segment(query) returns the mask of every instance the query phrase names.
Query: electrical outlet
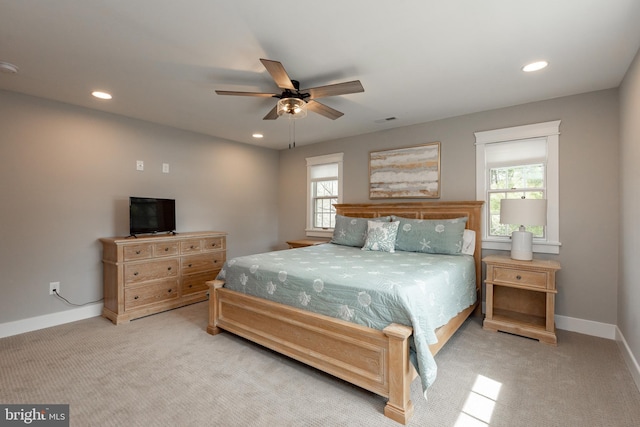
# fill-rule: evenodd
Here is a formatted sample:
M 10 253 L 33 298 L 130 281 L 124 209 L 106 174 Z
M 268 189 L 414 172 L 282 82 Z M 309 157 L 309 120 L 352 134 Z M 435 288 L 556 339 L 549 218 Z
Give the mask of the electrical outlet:
M 136 169 L 139 171 L 143 171 L 144 169 L 144 162 L 141 160 L 137 160 L 136 163 Z
M 54 295 L 54 291 L 56 291 L 59 295 L 60 291 L 60 282 L 50 282 L 49 285 L 49 293 L 50 295 Z
M 167 163 L 163 163 L 162 166 L 162 172 L 165 173 L 169 173 L 169 164 Z

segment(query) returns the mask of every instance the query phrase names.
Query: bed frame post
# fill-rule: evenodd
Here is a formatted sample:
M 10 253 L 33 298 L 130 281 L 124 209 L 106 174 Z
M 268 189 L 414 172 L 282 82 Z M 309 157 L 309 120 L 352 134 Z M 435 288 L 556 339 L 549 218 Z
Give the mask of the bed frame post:
M 412 333 L 412 328 L 404 325 L 396 324 L 391 324 L 382 331 L 389 339 L 389 360 L 388 364 L 389 386 L 389 399 L 384 409 L 384 415 L 389 418 L 402 424 L 406 424 L 412 416 L 414 411 L 414 407 L 410 397 L 410 387 L 412 379 L 411 365 L 409 361 L 409 342 L 408 340 Z
M 209 334 L 214 335 L 218 334 L 223 331 L 217 327 L 218 310 L 219 310 L 217 298 L 217 294 L 216 290 L 223 287 L 225 281 L 219 280 L 214 280 L 206 282 L 209 287 L 209 318 L 208 322 L 207 331 Z

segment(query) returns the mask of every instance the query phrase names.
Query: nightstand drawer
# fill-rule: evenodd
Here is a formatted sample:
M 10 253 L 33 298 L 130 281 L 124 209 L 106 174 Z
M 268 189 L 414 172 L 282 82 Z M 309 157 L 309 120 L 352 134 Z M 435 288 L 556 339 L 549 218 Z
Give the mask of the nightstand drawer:
M 506 283 L 523 286 L 534 287 L 545 289 L 547 285 L 547 276 L 546 272 L 530 271 L 494 266 L 493 269 L 493 281 Z

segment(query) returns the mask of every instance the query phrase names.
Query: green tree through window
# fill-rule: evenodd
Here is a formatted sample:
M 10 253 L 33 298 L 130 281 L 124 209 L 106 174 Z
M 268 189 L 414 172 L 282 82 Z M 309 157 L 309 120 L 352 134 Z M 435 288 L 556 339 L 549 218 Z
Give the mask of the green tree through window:
M 505 198 L 510 199 L 518 198 L 537 199 L 545 199 L 545 168 L 543 163 L 536 164 L 490 168 L 489 174 L 489 188 L 488 192 L 490 205 L 489 209 L 490 221 L 490 225 L 489 236 L 509 236 L 513 231 L 518 229 L 520 225 L 504 224 L 500 224 L 500 200 Z M 544 238 L 545 226 L 527 226 L 526 229 L 533 233 L 534 237 Z

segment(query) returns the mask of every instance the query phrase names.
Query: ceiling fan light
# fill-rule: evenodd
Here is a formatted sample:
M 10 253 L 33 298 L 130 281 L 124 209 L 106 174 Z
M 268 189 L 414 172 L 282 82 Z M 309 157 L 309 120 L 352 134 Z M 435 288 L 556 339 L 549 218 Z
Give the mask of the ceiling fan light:
M 296 98 L 283 98 L 278 101 L 277 106 L 277 113 L 279 117 L 285 115 L 290 118 L 297 119 L 306 117 L 307 113 L 306 103 L 302 99 Z

